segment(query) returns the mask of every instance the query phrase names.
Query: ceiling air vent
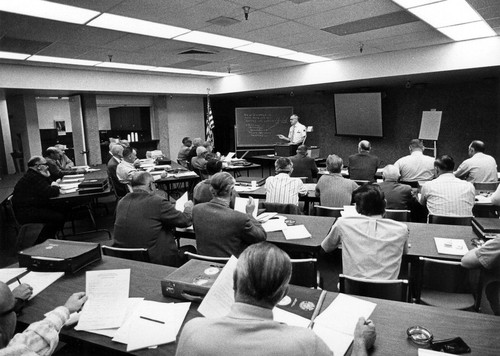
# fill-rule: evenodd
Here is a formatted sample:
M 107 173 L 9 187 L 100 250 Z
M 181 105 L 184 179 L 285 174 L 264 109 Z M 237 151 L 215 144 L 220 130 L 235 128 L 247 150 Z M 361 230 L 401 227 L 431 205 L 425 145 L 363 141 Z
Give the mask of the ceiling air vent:
M 192 49 L 185 50 L 178 53 L 180 55 L 198 54 L 207 55 L 207 54 L 210 55 L 216 54 L 217 52 L 203 49 L 191 48 Z
M 237 23 L 241 22 L 242 21 L 232 18 L 223 16 L 219 16 L 219 17 L 209 20 L 206 22 L 220 26 L 224 26 L 224 27 L 236 24 Z

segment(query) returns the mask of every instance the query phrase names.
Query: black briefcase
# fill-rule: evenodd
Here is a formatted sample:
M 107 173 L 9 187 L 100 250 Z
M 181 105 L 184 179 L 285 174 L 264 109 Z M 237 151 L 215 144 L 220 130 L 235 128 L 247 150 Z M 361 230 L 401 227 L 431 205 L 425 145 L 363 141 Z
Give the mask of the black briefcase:
M 184 264 L 160 282 L 163 295 L 167 297 L 172 297 L 185 300 L 194 301 L 201 301 L 204 297 L 219 275 L 224 266 L 225 265 L 212 262 L 197 260 L 193 259 Z
M 496 218 L 489 218 L 473 217 L 471 224 L 474 231 L 478 237 L 485 239 L 489 239 L 494 238 L 500 235 L 500 219 Z
M 86 179 L 79 184 L 78 186 L 78 190 L 79 194 L 83 194 L 96 193 L 103 192 L 107 189 L 108 185 L 108 179 L 106 178 L 100 178 L 98 179 Z
M 74 273 L 91 264 L 102 259 L 100 244 L 96 243 L 49 239 L 42 243 L 18 252 L 19 267 L 25 267 L 33 271 Z

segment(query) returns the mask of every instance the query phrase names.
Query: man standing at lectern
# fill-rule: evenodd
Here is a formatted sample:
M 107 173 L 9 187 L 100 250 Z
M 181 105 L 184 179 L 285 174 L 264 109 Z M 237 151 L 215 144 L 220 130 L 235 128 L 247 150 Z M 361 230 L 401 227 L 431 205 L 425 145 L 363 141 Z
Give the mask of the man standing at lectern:
M 283 135 L 278 135 L 279 139 L 285 140 L 294 145 L 302 145 L 306 137 L 306 127 L 298 122 L 299 118 L 298 115 L 293 114 L 290 118 L 290 122 L 291 126 L 289 131 L 288 138 Z

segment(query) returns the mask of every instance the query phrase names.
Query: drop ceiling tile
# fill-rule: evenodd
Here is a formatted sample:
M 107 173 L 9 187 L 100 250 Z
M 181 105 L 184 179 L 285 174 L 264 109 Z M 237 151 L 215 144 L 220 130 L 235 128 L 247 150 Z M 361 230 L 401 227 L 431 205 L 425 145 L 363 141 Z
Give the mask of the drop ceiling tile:
M 251 10 L 249 11 L 252 11 L 264 9 L 268 8 L 273 5 L 281 3 L 288 3 L 293 5 L 294 4 L 287 0 L 229 0 L 228 3 L 232 3 L 239 6 L 240 8 L 244 6 L 250 6 Z
M 53 2 L 73 6 L 89 9 L 101 12 L 107 12 L 111 9 L 118 4 L 124 0 L 98 0 L 100 1 L 92 0 L 49 0 Z
M 282 22 L 275 25 L 270 26 L 254 30 L 249 32 L 245 34 L 246 39 L 251 40 L 257 42 L 262 42 L 268 44 L 269 40 L 281 37 L 285 34 L 288 35 L 292 35 L 310 32 L 314 30 L 310 27 L 305 25 L 290 21 Z
M 428 31 L 426 30 L 437 32 L 439 31 L 433 29 L 425 23 L 419 21 L 415 22 L 401 25 L 388 27 L 365 32 L 359 33 L 343 36 L 347 41 L 356 42 L 362 42 L 379 38 L 387 38 L 404 34 L 415 32 Z
M 131 34 L 127 34 L 117 39 L 112 41 L 111 41 L 101 46 L 101 47 L 111 49 L 115 49 L 132 52 L 141 50 L 154 44 L 158 42 L 157 38 L 139 35 Z
M 121 32 L 98 28 L 85 26 L 80 26 L 72 31 L 69 31 L 61 34 L 60 41 L 71 44 L 72 43 L 77 43 L 81 45 L 92 46 L 102 46 L 108 43 L 116 40 L 126 35 L 125 33 Z
M 40 41 L 56 42 L 64 32 L 71 32 L 80 26 L 61 22 L 43 19 L 20 15 L 2 12 L 0 12 L 0 18 L 1 32 L 11 37 Z
M 492 6 L 481 8 L 483 9 L 478 10 L 478 13 L 486 20 L 492 19 L 500 17 L 500 3 L 498 3 L 494 5 L 496 6 Z
M 290 1 L 284 1 L 268 7 L 263 10 L 264 12 L 289 19 L 296 19 L 321 14 L 325 12 L 366 1 L 367 0 L 339 0 L 335 1 L 321 0 L 313 0 L 299 4 L 296 4 Z
M 67 58 L 78 58 L 83 55 L 87 52 L 93 49 L 92 47 L 82 46 L 76 44 L 54 43 L 36 54 L 46 56 L 60 57 Z

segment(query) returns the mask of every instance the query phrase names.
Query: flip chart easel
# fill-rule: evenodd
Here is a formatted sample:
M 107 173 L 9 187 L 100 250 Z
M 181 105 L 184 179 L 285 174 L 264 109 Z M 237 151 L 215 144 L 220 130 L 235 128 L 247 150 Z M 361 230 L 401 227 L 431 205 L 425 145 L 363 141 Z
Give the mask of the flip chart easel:
M 425 140 L 429 140 L 433 141 L 433 147 L 424 147 L 424 149 L 432 150 L 436 159 L 437 155 L 437 141 L 439 134 L 440 127 L 442 114 L 442 111 L 436 111 L 434 108 L 429 111 L 423 111 L 419 136 L 419 139 L 423 141 Z

